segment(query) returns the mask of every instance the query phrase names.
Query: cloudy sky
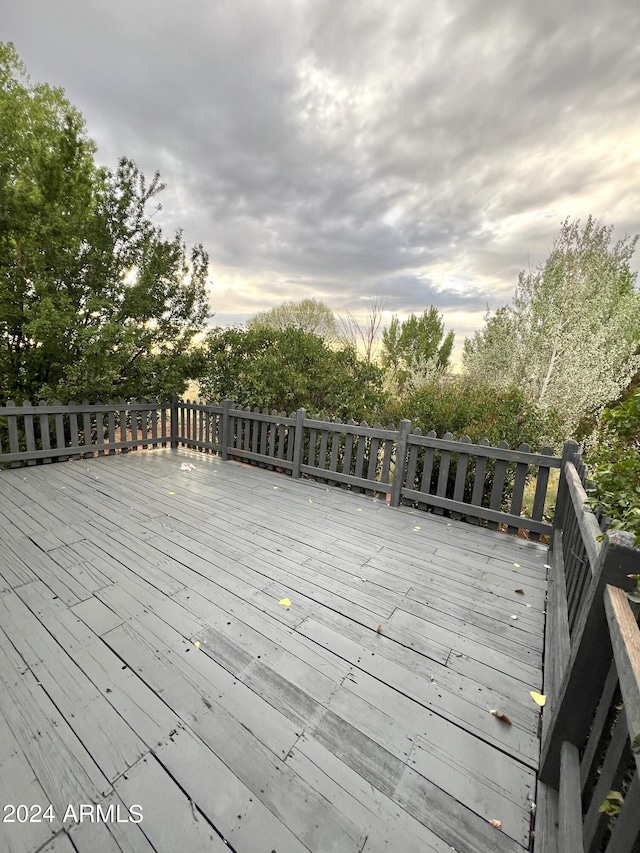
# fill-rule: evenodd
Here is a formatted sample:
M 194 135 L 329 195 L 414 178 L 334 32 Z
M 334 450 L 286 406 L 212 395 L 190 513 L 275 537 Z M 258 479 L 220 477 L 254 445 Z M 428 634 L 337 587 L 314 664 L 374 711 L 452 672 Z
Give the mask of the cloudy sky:
M 163 227 L 183 229 L 187 243 L 202 242 L 211 257 L 211 303 L 215 324 L 235 323 L 285 300 L 320 298 L 338 313 L 349 309 L 358 317 L 370 295 L 384 296 L 387 315 L 420 312 L 433 303 L 456 333 L 458 353 L 465 335 L 480 327 L 485 309 L 511 301 L 519 269 L 545 261 L 563 219 L 594 215 L 615 226 L 614 237 L 640 232 L 640 18 L 635 0 L 520 2 L 516 0 L 227 0 L 74 0 L 1 0 L 0 40 L 13 41 L 34 80 L 61 86 L 84 115 L 101 162 L 114 167 L 120 155 L 130 156 L 150 176 L 157 168 L 165 181 Z

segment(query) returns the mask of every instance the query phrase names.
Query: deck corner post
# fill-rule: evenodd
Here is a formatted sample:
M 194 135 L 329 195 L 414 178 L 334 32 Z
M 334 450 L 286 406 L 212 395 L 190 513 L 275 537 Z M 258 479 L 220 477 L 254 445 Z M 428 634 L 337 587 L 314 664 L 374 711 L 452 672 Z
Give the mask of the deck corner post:
M 170 447 L 174 449 L 178 448 L 178 398 L 176 394 L 172 394 L 170 408 Z
M 546 734 L 541 745 L 540 780 L 558 791 L 560 775 L 561 749 L 564 741 L 568 741 L 580 750 L 585 744 L 596 708 L 612 661 L 612 649 L 604 603 L 606 585 L 610 585 L 630 591 L 634 582 L 628 577 L 638 563 L 638 554 L 632 547 L 633 539 L 630 534 L 619 531 L 608 531 L 604 538 L 589 590 L 582 607 L 577 616 L 571 639 L 571 649 L 565 672 L 556 697 L 550 697 L 553 702 L 544 710 L 551 715 Z
M 579 447 L 578 443 L 574 440 L 569 440 L 564 443 L 562 452 L 559 481 L 553 520 L 553 527 L 554 531 L 563 529 L 565 524 L 567 503 L 570 499 L 568 487 L 566 479 L 565 468 L 566 462 L 573 462 L 575 455 L 578 451 Z
M 300 478 L 301 466 L 303 461 L 304 447 L 304 421 L 307 414 L 305 408 L 299 408 L 296 412 L 296 419 L 294 439 L 292 478 Z
M 394 473 L 390 501 L 391 507 L 397 507 L 400 505 L 402 490 L 404 484 L 408 438 L 411 431 L 411 421 L 407 419 L 400 420 L 396 451 L 396 455 Z
M 234 405 L 233 401 L 229 399 L 224 399 L 222 406 L 221 439 L 220 457 L 224 461 L 228 461 L 228 451 L 230 436 L 230 427 L 231 423 L 230 418 L 230 411 Z

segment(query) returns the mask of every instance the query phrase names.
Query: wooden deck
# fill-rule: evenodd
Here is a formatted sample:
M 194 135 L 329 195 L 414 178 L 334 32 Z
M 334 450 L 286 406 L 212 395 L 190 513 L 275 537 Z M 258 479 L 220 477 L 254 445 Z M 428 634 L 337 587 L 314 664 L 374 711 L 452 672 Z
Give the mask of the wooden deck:
M 520 851 L 529 849 L 531 804 L 535 799 L 539 711 L 528 691 L 541 689 L 546 548 L 504 535 L 321 485 L 190 452 L 159 450 L 0 471 L 0 804 L 52 806 L 47 820 L 0 824 L 0 850 L 106 853 L 117 851 L 276 853 L 396 853 Z M 507 715 L 512 726 L 494 717 L 491 710 Z

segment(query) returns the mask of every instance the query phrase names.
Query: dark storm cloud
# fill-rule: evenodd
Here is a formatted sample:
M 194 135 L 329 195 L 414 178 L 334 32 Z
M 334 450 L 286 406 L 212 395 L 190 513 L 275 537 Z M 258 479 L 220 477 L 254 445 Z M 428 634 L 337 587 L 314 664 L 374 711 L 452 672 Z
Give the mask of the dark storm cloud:
M 166 182 L 163 221 L 167 228 L 183 227 L 187 241 L 203 241 L 220 284 L 211 297 L 218 317 L 241 318 L 285 299 L 320 297 L 337 310 L 358 310 L 367 295 L 385 295 L 387 311 L 403 314 L 435 306 L 482 319 L 485 307 L 510 301 L 520 268 L 544 261 L 562 219 L 595 213 L 632 234 L 639 230 L 638 144 L 640 140 L 640 20 L 633 2 L 507 4 L 498 0 L 472 0 L 462 4 L 331 0 L 237 0 L 137 3 L 4 0 L 2 38 L 13 41 L 34 78 L 62 86 L 84 115 L 103 162 L 114 165 L 121 153 L 133 157 L 147 174 L 159 168 Z

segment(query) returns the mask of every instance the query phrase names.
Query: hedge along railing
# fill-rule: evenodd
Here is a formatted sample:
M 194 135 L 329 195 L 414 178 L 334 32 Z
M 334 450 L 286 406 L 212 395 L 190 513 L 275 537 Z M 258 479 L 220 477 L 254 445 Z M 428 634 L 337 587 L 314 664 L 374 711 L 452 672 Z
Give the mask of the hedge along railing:
M 63 404 L 57 401 L 50 405 L 42 401 L 36 407 L 26 400 L 20 406 L 10 399 L 5 406 L 0 406 L 0 467 L 8 465 L 12 467 L 63 460 L 73 456 L 100 455 L 161 445 L 166 447 L 170 442 L 170 418 L 171 408 L 168 403 L 128 401 L 89 404 L 89 402 Z
M 550 470 L 560 467 L 561 461 L 548 446 L 534 454 L 526 443 L 512 451 L 504 441 L 494 448 L 487 439 L 474 445 L 467 435 L 457 442 L 449 432 L 440 440 L 433 431 L 424 436 L 405 419 L 396 427 L 308 417 L 304 408 L 290 414 L 237 408 L 229 399 L 217 406 L 174 399 L 173 403 L 176 428 L 173 444 L 220 453 L 223 459 L 231 458 L 288 472 L 294 477 L 305 476 L 365 493 L 385 495 L 392 505 L 409 504 L 441 514 L 445 511 L 476 524 L 483 521 L 493 528 L 505 523 L 510 534 L 522 529 L 529 531 L 533 539 L 552 532 L 552 525 L 543 520 Z M 525 486 L 532 475 L 537 478 L 531 518 L 521 516 Z
M 638 768 L 640 757 L 640 633 L 624 591 L 634 587 L 630 574 L 640 573 L 640 552 L 632 547 L 634 539 L 629 533 L 609 531 L 603 536 L 584 489 L 585 471 L 574 442 L 566 444 L 564 451 L 551 550 L 546 625 L 544 691 L 547 697 L 542 720 L 542 741 L 535 852 L 542 853 L 573 851 L 632 853 L 640 844 L 640 779 Z

